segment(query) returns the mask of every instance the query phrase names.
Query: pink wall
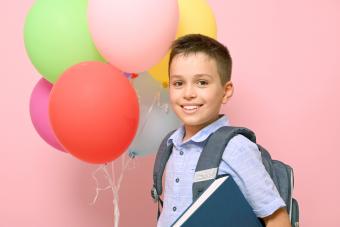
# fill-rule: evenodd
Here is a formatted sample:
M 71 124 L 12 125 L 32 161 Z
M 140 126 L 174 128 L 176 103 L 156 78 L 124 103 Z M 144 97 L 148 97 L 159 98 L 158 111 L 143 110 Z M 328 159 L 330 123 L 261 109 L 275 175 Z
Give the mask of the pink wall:
M 340 68 L 336 63 L 340 58 L 340 2 L 330 0 L 318 1 L 274 1 L 270 0 L 246 1 L 242 0 L 234 1 L 209 0 L 217 18 L 219 39 L 229 47 L 235 63 L 233 78 L 236 87 L 233 99 L 224 109 L 234 124 L 250 127 L 257 132 L 259 142 L 270 150 L 274 158 L 282 159 L 294 167 L 296 180 L 295 196 L 300 200 L 302 226 L 337 226 L 340 200 L 338 195 L 340 174 L 336 167 L 340 161 L 340 157 L 335 148 L 340 146 L 340 140 L 335 137 L 340 129 L 338 101 L 340 84 L 339 74 Z M 40 139 L 30 121 L 28 109 L 29 97 L 34 86 L 40 77 L 31 64 L 25 52 L 22 35 L 23 22 L 33 0 L 6 1 L 2 4 L 0 16 L 1 39 L 0 44 L 1 55 L 0 122 L 1 127 L 0 174 L 1 183 L 0 196 L 0 226 L 17 227 L 21 226 L 32 227 L 74 227 L 113 226 L 113 216 L 112 197 L 109 191 L 103 193 L 94 207 L 88 205 L 95 193 L 95 184 L 90 175 L 97 166 L 86 164 L 52 148 Z M 135 168 L 126 172 L 120 195 L 121 226 L 154 226 L 156 212 L 156 208 L 149 198 L 153 157 L 137 159 Z
M 340 147 L 340 141 L 338 137 L 340 129 L 339 117 L 340 113 L 339 103 L 340 93 L 340 68 L 339 64 L 340 56 L 340 5 L 338 1 L 275 1 L 271 0 L 251 1 L 217 1 L 211 0 L 217 18 L 219 31 L 218 36 L 220 41 L 229 46 L 235 63 L 233 78 L 236 87 L 233 99 L 224 109 L 230 116 L 234 124 L 247 126 L 257 132 L 259 142 L 269 149 L 273 157 L 285 161 L 293 166 L 295 173 L 295 195 L 299 200 L 301 208 L 301 222 L 302 226 L 314 227 L 319 226 L 339 226 L 339 208 L 340 198 L 338 194 L 340 187 L 340 171 L 335 166 L 339 166 L 340 156 L 336 147 Z

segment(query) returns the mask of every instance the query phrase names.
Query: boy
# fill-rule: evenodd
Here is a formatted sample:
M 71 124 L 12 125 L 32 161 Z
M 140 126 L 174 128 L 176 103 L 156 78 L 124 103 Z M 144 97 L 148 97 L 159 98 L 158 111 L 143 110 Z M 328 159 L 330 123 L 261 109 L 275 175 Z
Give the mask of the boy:
M 168 138 L 168 144 L 173 142 L 173 150 L 166 166 L 164 201 L 163 209 L 158 222 L 158 227 L 168 227 L 181 215 L 192 202 L 192 186 L 195 169 L 200 154 L 209 135 L 221 127 L 229 124 L 227 117 L 219 114 L 221 105 L 226 103 L 233 95 L 233 85 L 230 79 L 231 75 L 232 61 L 227 48 L 215 40 L 199 34 L 192 34 L 180 38 L 173 43 L 169 63 L 169 92 L 170 102 L 175 113 L 184 124 Z M 283 227 L 291 226 L 285 207 L 285 203 L 281 198 L 274 184 L 262 163 L 261 156 L 256 144 L 241 135 L 237 135 L 227 144 L 217 174 L 230 174 L 233 178 L 258 217 L 263 219 L 266 225 L 270 227 L 278 226 Z

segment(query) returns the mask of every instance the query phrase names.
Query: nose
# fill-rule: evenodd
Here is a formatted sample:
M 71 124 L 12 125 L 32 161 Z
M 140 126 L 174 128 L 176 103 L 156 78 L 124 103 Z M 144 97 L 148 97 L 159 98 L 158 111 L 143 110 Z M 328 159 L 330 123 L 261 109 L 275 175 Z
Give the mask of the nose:
M 185 85 L 183 97 L 186 99 L 191 99 L 196 97 L 197 96 L 194 86 L 190 85 L 187 85 L 186 87 Z

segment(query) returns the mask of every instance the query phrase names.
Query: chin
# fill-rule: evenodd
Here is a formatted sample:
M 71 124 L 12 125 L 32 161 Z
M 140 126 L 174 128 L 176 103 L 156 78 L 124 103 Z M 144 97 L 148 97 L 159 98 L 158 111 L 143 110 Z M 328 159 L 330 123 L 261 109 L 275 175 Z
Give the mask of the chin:
M 195 116 L 195 118 L 187 117 L 183 117 L 181 118 L 180 118 L 183 124 L 187 126 L 199 126 L 203 124 L 204 124 L 205 121 L 201 119 L 197 119 Z

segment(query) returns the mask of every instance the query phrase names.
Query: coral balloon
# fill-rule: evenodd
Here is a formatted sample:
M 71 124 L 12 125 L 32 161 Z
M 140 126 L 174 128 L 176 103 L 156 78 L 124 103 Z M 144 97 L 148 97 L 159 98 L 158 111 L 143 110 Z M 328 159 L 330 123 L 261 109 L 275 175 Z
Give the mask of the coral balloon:
M 96 46 L 99 51 L 106 60 L 118 68 L 126 72 L 141 72 L 147 70 L 161 60 L 165 55 L 175 37 L 178 25 L 178 5 L 176 0 L 126 0 L 122 1 L 102 0 L 89 0 L 88 13 L 89 26 L 91 35 Z
M 51 91 L 53 85 L 43 78 L 41 78 L 35 86 L 32 92 L 30 99 L 30 114 L 33 125 L 36 130 L 40 136 L 43 140 L 53 147 L 61 151 L 65 151 L 64 150 L 58 141 L 51 127 L 49 119 L 48 110 L 49 95 Z
M 180 17 L 178 29 L 176 36 L 176 38 L 189 34 L 199 33 L 216 39 L 217 33 L 217 28 L 215 18 L 212 10 L 206 0 L 178 0 Z M 168 64 L 170 55 L 169 51 L 162 60 L 156 65 L 151 68 L 148 72 L 157 80 L 161 82 L 164 87 L 166 87 L 168 83 Z
M 66 69 L 75 64 L 86 61 L 104 61 L 95 47 L 91 38 L 88 27 L 87 16 L 87 0 L 38 0 L 33 6 L 26 18 L 24 33 L 24 40 L 27 53 L 32 63 L 42 76 L 53 84 Z
M 71 67 L 66 71 L 55 84 L 50 95 L 49 113 L 52 127 L 58 139 L 65 148 L 69 152 L 76 157 L 84 161 L 92 163 L 105 163 L 115 159 L 124 152 L 131 142 L 137 130 L 139 115 L 138 100 L 134 89 L 127 78 L 118 70 L 111 65 L 98 62 L 85 62 Z

